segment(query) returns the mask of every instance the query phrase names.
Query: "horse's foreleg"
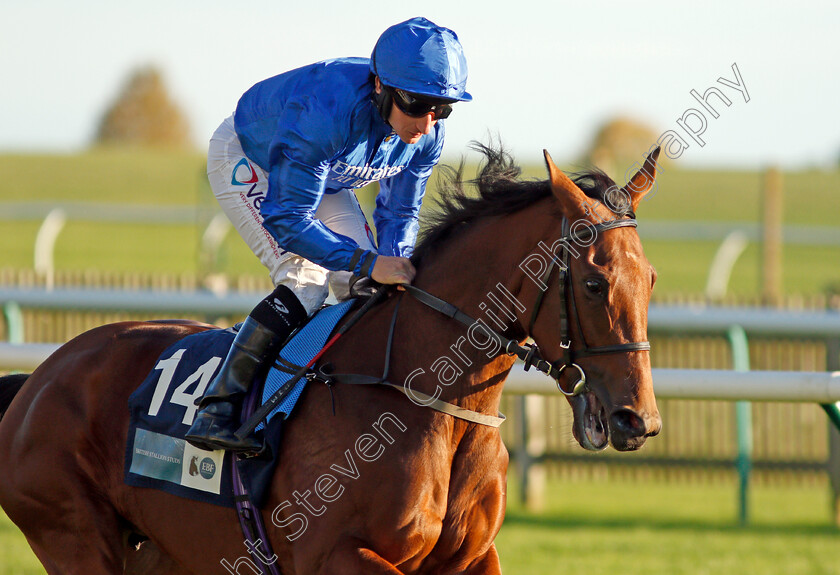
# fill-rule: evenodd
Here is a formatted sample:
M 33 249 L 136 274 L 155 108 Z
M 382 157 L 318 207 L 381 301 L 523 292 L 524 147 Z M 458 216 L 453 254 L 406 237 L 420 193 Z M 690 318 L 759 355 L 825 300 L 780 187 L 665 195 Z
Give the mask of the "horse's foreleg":
M 117 519 L 103 510 L 97 511 L 94 518 L 83 517 L 72 513 L 61 513 L 57 516 L 51 516 L 49 511 L 39 510 L 23 520 L 16 520 L 19 526 L 26 536 L 28 542 L 49 575 L 117 575 L 123 573 L 124 559 L 124 551 L 121 542 L 121 528 Z
M 492 544 L 485 554 L 464 571 L 464 575 L 502 575 L 501 567 L 497 551 L 494 544 Z
M 183 568 L 170 557 L 161 551 L 159 547 L 151 540 L 147 540 L 135 545 L 129 545 L 126 556 L 124 575 L 189 575 L 190 571 Z
M 364 542 L 358 539 L 347 537 L 334 547 L 327 560 L 318 573 L 324 575 L 403 575 L 403 573 L 368 547 Z
M 37 410 L 26 404 L 31 398 L 13 402 L 0 425 L 0 503 L 8 516 L 21 530 L 50 575 L 82 574 L 87 575 L 109 575 L 122 573 L 125 554 L 122 539 L 124 523 L 117 511 L 102 493 L 103 482 L 99 460 L 89 444 L 79 437 L 88 426 L 79 419 L 78 402 L 58 394 L 42 393 L 38 395 Z

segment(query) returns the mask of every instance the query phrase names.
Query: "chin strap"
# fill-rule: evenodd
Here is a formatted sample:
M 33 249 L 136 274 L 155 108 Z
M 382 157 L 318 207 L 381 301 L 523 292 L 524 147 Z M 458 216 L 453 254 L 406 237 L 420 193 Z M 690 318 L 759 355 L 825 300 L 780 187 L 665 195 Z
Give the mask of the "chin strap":
M 380 92 L 376 93 L 375 86 L 376 80 L 373 79 L 374 89 L 372 95 L 372 100 L 381 117 L 386 124 L 390 125 L 389 118 L 393 102 L 393 98 L 389 90 L 386 90 L 380 79 Z M 375 54 L 372 57 L 372 65 L 374 78 L 377 78 Z
M 393 99 L 389 91 L 383 88 L 377 94 L 374 88 L 372 96 L 372 100 L 382 119 L 386 124 L 390 125 L 389 120 L 390 112 L 392 107 Z

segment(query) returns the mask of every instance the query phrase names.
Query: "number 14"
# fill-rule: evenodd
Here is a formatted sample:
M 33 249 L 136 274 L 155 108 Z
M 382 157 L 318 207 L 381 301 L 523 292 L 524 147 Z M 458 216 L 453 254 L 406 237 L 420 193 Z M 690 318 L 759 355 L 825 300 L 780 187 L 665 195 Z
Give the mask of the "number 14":
M 198 408 L 195 404 L 196 400 L 203 396 L 205 391 L 222 359 L 221 357 L 213 356 L 185 379 L 185 381 L 175 388 L 169 401 L 174 404 L 187 407 L 181 423 L 191 426 Z M 154 368 L 162 371 L 155 389 L 148 412 L 149 416 L 157 416 L 162 406 L 167 394 L 177 367 L 186 349 L 178 349 L 170 358 L 161 360 Z M 197 382 L 192 394 L 187 392 L 188 387 Z

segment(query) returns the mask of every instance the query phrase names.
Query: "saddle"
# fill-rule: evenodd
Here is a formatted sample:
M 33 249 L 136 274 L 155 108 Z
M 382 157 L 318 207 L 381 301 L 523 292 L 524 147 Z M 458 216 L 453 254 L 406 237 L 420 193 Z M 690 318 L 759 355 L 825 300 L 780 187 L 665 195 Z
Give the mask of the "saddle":
M 183 440 L 196 414 L 196 400 L 202 396 L 224 360 L 235 336 L 235 328 L 206 331 L 188 336 L 174 343 L 162 353 L 154 368 L 129 399 L 130 421 L 125 463 L 125 482 L 130 485 L 159 489 L 179 496 L 229 507 L 235 506 L 234 479 L 231 475 L 233 459 L 223 451 L 204 451 Z M 321 350 L 338 323 L 354 305 L 353 299 L 322 309 L 289 339 L 263 381 L 254 383 L 244 403 L 242 420 L 246 420 L 255 410 L 293 379 L 295 374 Z M 247 481 L 256 501 L 263 500 L 273 471 L 282 431 L 282 422 L 291 415 L 310 378 L 303 377 L 297 379 L 284 397 L 274 405 L 258 428 L 258 434 L 262 434 L 266 447 L 256 461 L 248 463 Z

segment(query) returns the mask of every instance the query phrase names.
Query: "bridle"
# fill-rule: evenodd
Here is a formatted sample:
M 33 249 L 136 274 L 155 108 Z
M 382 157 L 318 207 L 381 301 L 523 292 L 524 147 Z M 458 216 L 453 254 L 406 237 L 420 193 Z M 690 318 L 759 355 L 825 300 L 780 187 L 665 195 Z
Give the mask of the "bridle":
M 567 396 L 578 396 L 586 390 L 586 373 L 576 362 L 577 358 L 638 351 L 649 351 L 651 347 L 649 341 L 641 341 L 593 347 L 587 343 L 577 310 L 571 274 L 569 245 L 573 241 L 579 245 L 592 245 L 585 243 L 591 239 L 593 243 L 600 232 L 621 227 L 637 227 L 637 220 L 632 217 L 585 225 L 580 232 L 572 232 L 567 219 L 563 216 L 562 229 L 563 237 L 558 242 L 561 246 L 561 254 L 553 254 L 551 261 L 541 278 L 541 288 L 533 308 L 529 324 L 528 333 L 532 333 L 545 295 L 548 290 L 549 281 L 555 267 L 558 269 L 558 278 L 560 305 L 560 346 L 563 351 L 561 357 L 550 365 L 550 371 L 539 370 L 554 378 L 560 392 Z M 581 377 L 574 385 L 571 392 L 566 391 L 560 384 L 560 376 L 566 368 L 575 368 Z M 579 344 L 573 349 L 569 318 L 571 314 L 580 338 Z M 539 352 L 536 345 L 532 345 L 536 356 Z M 530 366 L 526 358 L 526 371 Z
M 581 395 L 587 388 L 586 374 L 576 362 L 577 358 L 608 354 L 650 350 L 650 343 L 646 341 L 591 347 L 586 341 L 576 306 L 571 274 L 568 246 L 559 257 L 555 252 L 541 278 L 542 282 L 531 316 L 528 333 L 532 332 L 548 287 L 548 282 L 555 267 L 559 269 L 560 327 L 562 357 L 553 363 L 543 360 L 535 343 L 521 345 L 515 340 L 498 333 L 483 322 L 476 320 L 453 305 L 409 283 L 401 287 L 421 303 L 470 328 L 480 323 L 482 329 L 500 343 L 500 349 L 510 355 L 515 355 L 524 362 L 526 372 L 532 367 L 554 379 L 560 392 L 569 397 Z M 384 384 L 400 390 L 415 401 L 420 397 L 423 405 L 468 421 L 498 427 L 504 418 L 474 412 L 415 391 L 408 393 L 405 385 L 396 385 L 388 382 L 391 352 L 400 300 L 395 304 L 386 345 L 384 374 L 380 377 L 356 374 L 334 374 L 322 367 L 315 371 L 310 368 L 322 354 L 372 307 L 388 296 L 389 290 L 380 287 L 307 365 L 299 368 L 295 375 L 278 390 L 235 432 L 238 437 L 244 437 L 253 431 L 301 378 L 320 380 L 329 385 L 338 382 L 357 384 Z M 619 219 L 595 224 L 587 223 L 583 232 L 572 232 L 566 218 L 562 220 L 563 237 L 556 243 L 567 246 L 572 241 L 583 243 L 591 238 L 593 244 L 599 232 L 622 227 L 637 227 L 637 222 L 631 213 L 629 219 Z M 564 390 L 560 382 L 561 374 L 569 367 L 575 368 L 581 376 L 570 392 Z M 573 317 L 581 343 L 576 349 L 572 349 L 568 309 Z
M 548 288 L 548 281 L 555 267 L 559 269 L 560 329 L 562 357 L 554 362 L 549 362 L 542 358 L 535 342 L 523 345 L 497 332 L 482 322 L 482 328 L 499 341 L 505 353 L 516 356 L 524 362 L 525 372 L 532 367 L 554 379 L 560 392 L 569 397 L 580 395 L 587 389 L 586 373 L 574 360 L 582 357 L 639 351 L 649 351 L 651 347 L 648 341 L 633 342 L 603 346 L 591 347 L 586 341 L 576 306 L 571 276 L 569 251 L 567 247 L 561 255 L 554 254 L 542 277 L 541 290 L 537 297 L 530 320 L 528 334 L 532 331 Z M 622 227 L 637 227 L 637 221 L 632 217 L 593 224 L 589 223 L 579 232 L 572 232 L 566 218 L 562 220 L 563 237 L 557 242 L 562 246 L 568 246 L 571 241 L 581 242 L 579 245 L 592 245 L 583 243 L 593 237 L 593 243 L 599 232 Z M 403 286 L 406 291 L 423 304 L 469 327 L 474 325 L 477 321 L 453 305 L 415 286 L 409 284 Z M 571 393 L 561 387 L 560 378 L 564 370 L 571 367 L 578 371 L 580 378 L 573 386 Z M 581 345 L 573 349 L 570 328 L 569 330 L 569 309 L 580 334 Z

